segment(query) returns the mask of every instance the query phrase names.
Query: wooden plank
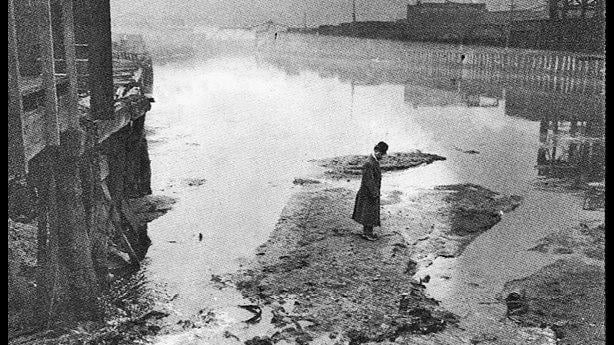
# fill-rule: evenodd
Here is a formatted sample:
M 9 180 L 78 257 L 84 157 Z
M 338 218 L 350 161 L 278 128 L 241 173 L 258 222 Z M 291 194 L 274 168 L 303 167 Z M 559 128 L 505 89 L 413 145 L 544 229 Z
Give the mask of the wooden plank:
M 25 158 L 26 162 L 30 160 L 44 149 L 46 141 L 44 128 L 45 128 L 44 107 L 40 107 L 30 111 L 25 111 L 23 117 L 24 139 L 27 144 L 25 148 Z M 58 98 L 58 123 L 59 131 L 62 132 L 70 127 L 70 116 L 73 116 L 68 111 L 68 95 L 63 95 Z
M 66 67 L 66 72 L 69 81 L 68 94 L 68 100 L 67 109 L 69 114 L 68 119 L 68 123 L 71 128 L 79 128 L 78 95 L 77 87 L 78 88 L 75 41 L 74 24 L 73 0 L 62 0 L 62 22 L 64 39 L 64 43 Z
M 44 149 L 46 145 L 44 127 L 44 110 L 41 106 L 41 108 L 24 113 L 24 137 L 27 144 L 24 151 L 26 161 L 30 160 Z
M 89 85 L 91 97 L 91 106 L 90 111 L 94 119 L 113 119 L 114 115 L 113 103 L 114 95 L 113 78 L 111 25 L 110 12 L 110 4 L 109 0 L 88 0 L 90 19 L 89 53 Z
M 98 142 L 101 143 L 114 133 L 120 130 L 127 125 L 131 121 L 132 117 L 130 109 L 123 107 L 118 109 L 115 113 L 115 118 L 108 120 L 102 120 L 97 123 L 98 137 Z
M 54 54 L 51 15 L 50 0 L 37 0 L 37 12 L 39 23 L 39 33 L 41 60 L 43 83 L 43 87 L 45 91 L 45 133 L 47 145 L 60 145 L 59 135 L 57 95 L 55 78 Z
M 8 167 L 9 175 L 18 178 L 26 177 L 27 172 L 27 161 L 25 157 L 25 138 L 23 126 L 23 102 L 21 92 L 16 29 L 14 4 L 13 0 L 9 0 L 8 17 L 8 94 L 9 98 L 8 109 L 8 131 L 9 135 L 8 150 Z

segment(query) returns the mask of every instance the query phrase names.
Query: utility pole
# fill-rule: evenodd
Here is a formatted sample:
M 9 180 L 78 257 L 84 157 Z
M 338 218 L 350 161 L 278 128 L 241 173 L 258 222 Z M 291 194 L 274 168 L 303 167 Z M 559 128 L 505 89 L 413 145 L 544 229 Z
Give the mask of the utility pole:
M 509 48 L 509 45 L 512 28 L 513 18 L 513 13 L 515 5 L 514 4 L 514 0 L 510 0 L 510 5 L 508 22 L 508 26 L 506 40 L 506 44 L 505 49 Z
M 352 22 L 356 22 L 356 3 L 355 1 L 357 0 L 352 0 L 352 4 L 353 8 L 352 13 Z

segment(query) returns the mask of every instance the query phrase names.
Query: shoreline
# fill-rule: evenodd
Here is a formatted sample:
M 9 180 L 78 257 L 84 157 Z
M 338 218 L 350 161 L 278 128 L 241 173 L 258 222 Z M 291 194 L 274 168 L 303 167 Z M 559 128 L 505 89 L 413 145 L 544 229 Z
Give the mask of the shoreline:
M 36 219 L 28 223 L 15 222 L 9 218 L 8 226 L 9 236 L 9 286 L 13 284 L 14 289 L 9 290 L 8 331 L 9 344 L 45 344 L 52 343 L 56 340 L 61 340 L 70 343 L 82 341 L 93 341 L 101 339 L 118 330 L 122 327 L 121 322 L 116 322 L 117 329 L 108 326 L 106 318 L 98 327 L 91 322 L 86 325 L 73 325 L 80 330 L 75 333 L 66 333 L 68 325 L 56 330 L 44 330 L 40 331 L 31 328 L 34 321 L 36 294 L 36 267 L 37 227 Z M 135 224 L 146 227 L 149 222 L 163 215 L 171 209 L 176 200 L 170 197 L 162 195 L 147 195 L 143 197 L 127 199 L 127 203 L 133 213 Z M 134 272 L 134 266 L 130 261 L 129 254 L 116 249 L 109 252 L 110 284 L 123 291 L 118 295 L 126 295 L 126 291 L 131 289 L 131 285 L 138 285 L 130 279 Z M 115 298 L 112 289 L 101 297 L 105 313 L 114 313 L 112 305 L 124 303 L 132 304 L 139 309 L 149 310 L 152 304 L 150 297 L 140 298 L 136 293 L 138 286 L 130 295 L 130 301 Z M 138 333 L 138 327 L 134 327 L 134 333 L 124 330 L 128 337 Z M 145 252 L 148 248 L 136 248 Z M 124 320 L 129 324 L 135 320 Z M 139 307 L 144 299 L 146 303 Z
M 429 266 L 437 257 L 453 258 L 461 254 L 465 246 L 480 234 L 494 226 L 500 219 L 501 214 L 513 211 L 521 202 L 522 198 L 515 196 L 504 196 L 480 186 L 468 184 L 450 185 L 412 194 L 409 200 L 403 201 L 403 191 L 392 191 L 382 196 L 382 227 L 375 229 L 380 238 L 375 242 L 366 241 L 359 236 L 360 226 L 350 219 L 355 192 L 346 188 L 334 186 L 331 182 L 342 178 L 356 176 L 351 170 L 346 170 L 346 176 L 339 176 L 339 166 L 324 165 L 335 173 L 325 174 L 321 180 L 311 180 L 291 197 L 268 241 L 259 247 L 254 262 L 234 277 L 238 289 L 257 305 L 263 304 L 273 310 L 273 323 L 277 328 L 276 332 L 258 340 L 274 343 L 282 340 L 299 343 L 314 341 L 325 344 L 398 343 L 411 343 L 420 338 L 426 345 L 441 341 L 457 345 L 464 332 L 457 326 L 460 319 L 440 306 L 438 302 L 425 294 L 425 284 L 431 277 L 415 277 L 420 268 Z M 344 164 L 355 160 L 339 158 L 325 161 Z M 286 326 L 304 322 L 308 327 Z
M 583 287 L 599 281 L 599 270 L 581 263 L 548 265 L 520 282 L 508 282 L 495 302 L 503 311 L 501 319 L 488 321 L 488 325 L 476 326 L 475 321 L 463 322 L 466 317 L 452 314 L 427 295 L 424 286 L 430 280 L 429 276 L 418 276 L 421 269 L 430 266 L 437 257 L 452 258 L 459 257 L 468 244 L 500 221 L 502 214 L 511 212 L 522 203 L 522 197 L 501 195 L 478 185 L 466 184 L 439 186 L 431 190 L 414 193 L 404 201 L 403 191 L 392 191 L 382 196 L 382 227 L 375 230 L 381 236 L 377 242 L 369 242 L 359 238 L 360 226 L 349 219 L 355 191 L 335 186 L 329 182 L 356 175 L 349 171 L 345 177 L 336 175 L 340 170 L 333 167 L 334 174 L 326 173 L 318 180 L 307 180 L 288 202 L 269 240 L 259 247 L 254 263 L 235 277 L 237 287 L 247 298 L 272 310 L 275 333 L 252 339 L 254 344 L 272 344 L 281 341 L 302 344 L 314 343 L 323 344 L 495 344 L 499 345 L 524 344 L 583 344 L 586 338 L 569 336 L 570 329 L 577 327 L 579 318 L 594 311 L 575 312 L 558 305 L 559 320 L 543 319 L 539 323 L 521 322 L 505 317 L 506 293 L 518 284 L 544 299 L 554 292 L 539 287 L 536 283 L 545 276 L 555 280 L 566 272 L 565 267 L 575 267 L 576 275 L 566 280 L 566 284 L 574 284 L 584 277 Z M 598 242 L 600 225 L 591 224 L 589 233 L 596 238 L 573 242 L 578 252 L 599 260 L 603 250 L 587 247 L 587 243 Z M 546 244 L 536 246 L 536 250 L 565 253 L 555 245 L 570 242 L 561 240 L 556 233 L 541 240 Z M 603 344 L 598 330 L 604 325 L 597 319 L 579 326 L 592 330 L 596 341 L 589 344 Z M 573 295 L 562 293 L 561 300 L 574 299 Z M 579 226 L 586 233 L 589 226 Z M 593 296 L 600 289 L 591 289 Z
M 544 303 L 515 319 L 502 319 L 482 328 L 463 324 L 464 316 L 455 315 L 428 296 L 426 285 L 431 277 L 419 274 L 421 270 L 429 266 L 439 257 L 452 259 L 461 255 L 468 244 L 500 221 L 502 214 L 511 212 L 522 203 L 522 197 L 502 195 L 475 184 L 445 185 L 426 190 L 412 191 L 391 190 L 382 194 L 382 227 L 375 229 L 380 238 L 375 243 L 360 238 L 361 227 L 349 218 L 356 191 L 337 185 L 336 181 L 360 177 L 351 170 L 337 169 L 361 157 L 351 159 L 333 159 L 337 165 L 323 165 L 335 173 L 325 172 L 317 177 L 297 178 L 292 183 L 298 187 L 285 206 L 267 242 L 258 247 L 254 259 L 231 277 L 220 277 L 226 286 L 233 286 L 270 319 L 257 317 L 254 322 L 266 327 L 266 332 L 250 339 L 242 339 L 225 331 L 224 338 L 231 336 L 246 344 L 269 344 L 291 342 L 302 344 L 455 344 L 557 344 L 557 337 L 568 335 L 579 327 L 597 340 L 589 344 L 602 344 L 599 319 L 584 322 L 581 313 L 570 313 L 562 304 L 557 307 L 565 317 L 554 320 L 544 316 Z M 588 264 L 571 263 L 550 265 L 521 280 L 507 283 L 496 302 L 505 308 L 505 295 L 520 289 L 543 300 L 554 291 L 541 288 L 537 282 L 561 278 L 567 268 L 572 267 L 577 274 L 566 280 L 566 284 L 573 284 L 584 278 L 584 286 L 590 286 L 594 279 L 599 279 L 599 270 L 594 267 L 603 257 L 602 247 L 592 248 L 604 231 L 603 225 L 590 223 L 547 236 L 531 250 L 546 253 L 571 253 L 567 260 L 586 257 L 593 261 Z M 172 207 L 173 200 L 167 197 L 152 196 L 130 201 L 136 213 L 145 223 L 162 215 Z M 146 324 L 146 337 L 157 336 L 159 329 L 154 318 L 166 316 L 153 310 L 152 319 L 126 324 L 128 337 Z M 36 335 L 10 343 L 46 343 Z M 539 322 L 534 322 L 536 315 L 543 317 Z M 574 294 L 561 296 L 574 299 Z M 598 296 L 598 288 L 590 291 Z M 94 328 L 91 334 L 100 336 Z

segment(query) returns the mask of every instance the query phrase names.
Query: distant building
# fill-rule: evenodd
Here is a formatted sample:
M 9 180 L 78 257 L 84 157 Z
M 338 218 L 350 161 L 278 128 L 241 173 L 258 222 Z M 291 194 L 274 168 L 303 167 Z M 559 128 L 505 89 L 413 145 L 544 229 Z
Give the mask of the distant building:
M 424 2 L 417 0 L 415 4 L 411 4 L 407 5 L 407 15 L 406 19 L 408 34 L 422 40 L 451 41 L 455 41 L 463 38 L 470 34 L 474 27 L 482 21 L 487 12 L 486 3 L 457 3 L 448 1 L 441 3 Z
M 581 51 L 599 51 L 603 49 L 604 39 L 603 31 L 604 21 L 603 0 L 583 1 L 571 3 L 566 0 L 549 0 L 548 5 L 534 9 L 518 9 L 487 12 L 483 17 L 482 23 L 474 29 L 471 36 L 473 40 L 498 44 L 505 42 L 509 33 L 509 45 L 513 47 Z
M 547 9 L 539 10 L 521 9 L 511 11 L 507 10 L 503 11 L 488 11 L 482 18 L 482 22 L 472 31 L 472 38 L 477 39 L 501 43 L 505 41 L 509 30 L 510 38 L 510 45 L 517 47 L 529 47 L 540 41 L 549 17 L 549 13 Z

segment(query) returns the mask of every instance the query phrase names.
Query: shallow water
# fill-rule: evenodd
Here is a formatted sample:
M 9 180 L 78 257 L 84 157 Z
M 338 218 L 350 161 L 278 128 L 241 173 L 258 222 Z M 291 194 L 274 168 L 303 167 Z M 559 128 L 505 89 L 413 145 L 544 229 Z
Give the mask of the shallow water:
M 437 260 L 427 271 L 435 278 L 428 285 L 429 293 L 458 314 L 480 313 L 493 318 L 502 310 L 477 303 L 494 298 L 505 281 L 526 276 L 554 259 L 528 250 L 540 237 L 585 217 L 592 217 L 591 211 L 582 211 L 580 195 L 538 190 L 534 181 L 554 174 L 561 162 L 578 162 L 587 179 L 599 179 L 600 146 L 587 146 L 585 138 L 602 138 L 601 106 L 602 96 L 599 89 L 577 94 L 519 86 L 511 80 L 491 84 L 488 78 L 479 78 L 457 66 L 425 66 L 389 64 L 385 59 L 358 53 L 365 51 L 378 55 L 374 46 L 387 48 L 387 55 L 403 54 L 405 50 L 431 49 L 425 45 L 338 38 L 304 39 L 294 36 L 281 48 L 261 36 L 258 43 L 247 35 L 231 45 L 217 38 L 199 39 L 194 56 L 168 62 L 154 61 L 156 102 L 147 117 L 154 194 L 166 194 L 179 199 L 171 211 L 148 225 L 152 243 L 142 268 L 151 282 L 164 288 L 170 296 L 177 295 L 171 304 L 177 313 L 168 322 L 197 317 L 199 310 L 214 310 L 224 321 L 214 330 L 159 338 L 159 343 L 219 343 L 219 329 L 240 328 L 233 331 L 246 336 L 254 330 L 241 323 L 248 316 L 236 311 L 235 305 L 248 303 L 233 288 L 217 289 L 210 276 L 233 272 L 254 255 L 255 248 L 266 241 L 293 189 L 293 178 L 310 176 L 318 171 L 307 160 L 349 154 L 368 154 L 376 141 L 385 140 L 393 151 L 419 150 L 444 156 L 447 160 L 384 176 L 382 189 L 406 191 L 454 183 L 476 183 L 500 193 L 522 195 L 525 203 L 472 243 L 458 259 Z M 315 44 L 321 56 L 299 53 Z M 330 43 L 345 54 L 336 58 Z M 193 179 L 205 180 L 199 185 L 189 185 Z M 580 126 L 570 130 L 570 119 Z

